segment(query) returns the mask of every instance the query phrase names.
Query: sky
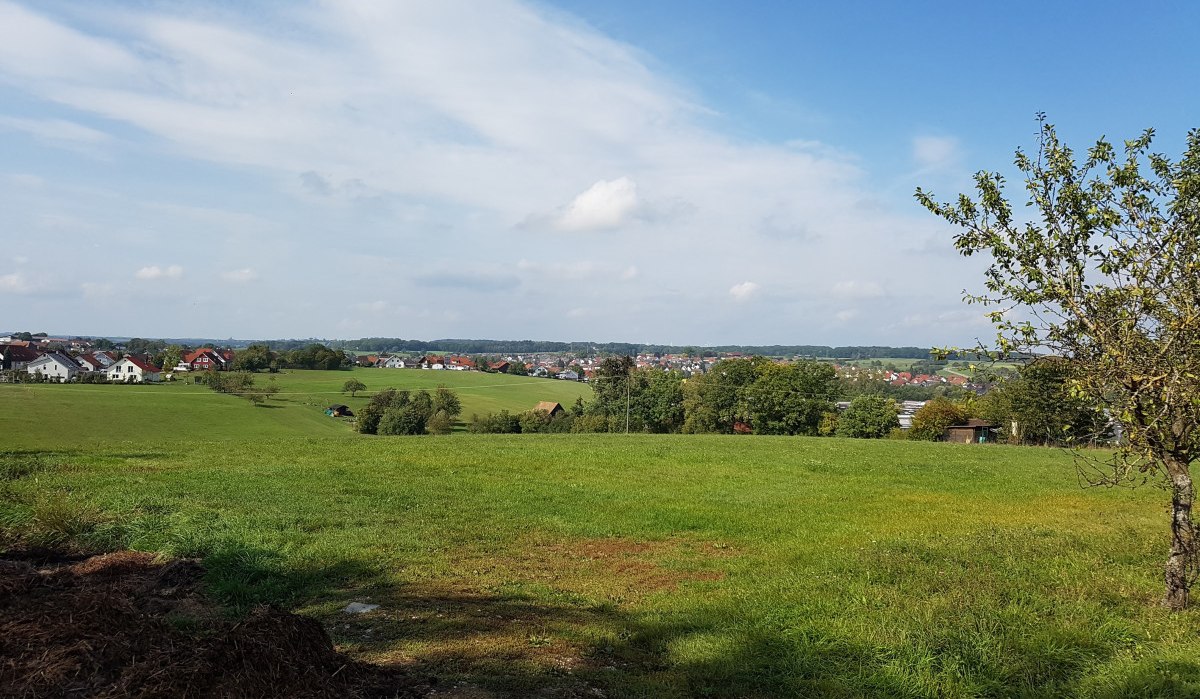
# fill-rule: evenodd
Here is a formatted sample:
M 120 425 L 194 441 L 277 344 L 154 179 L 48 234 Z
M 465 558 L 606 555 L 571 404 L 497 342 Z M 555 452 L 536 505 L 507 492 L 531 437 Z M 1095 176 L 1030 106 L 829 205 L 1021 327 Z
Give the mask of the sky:
M 385 337 L 586 340 L 677 344 L 972 345 L 993 336 L 980 308 L 962 303 L 963 290 L 980 291 L 985 260 L 955 254 L 952 229 L 919 207 L 911 196 L 918 185 L 945 199 L 967 190 L 977 169 L 1010 171 L 1014 149 L 1033 147 L 1037 112 L 1046 112 L 1065 140 L 1081 149 L 1102 135 L 1120 141 L 1153 126 L 1159 151 L 1179 153 L 1188 129 L 1200 126 L 1200 53 L 1193 49 L 1200 8 L 1196 3 L 1016 2 L 753 3 L 538 0 L 231 2 L 0 2 L 0 330 L 148 337 L 325 338 Z

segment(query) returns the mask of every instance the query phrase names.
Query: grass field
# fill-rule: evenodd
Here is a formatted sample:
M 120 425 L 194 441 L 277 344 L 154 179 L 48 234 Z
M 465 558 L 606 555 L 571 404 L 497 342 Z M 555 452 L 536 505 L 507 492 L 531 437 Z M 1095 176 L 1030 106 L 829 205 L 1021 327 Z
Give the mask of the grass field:
M 251 437 L 261 426 L 241 426 L 248 438 L 67 446 L 40 457 L 23 451 L 6 457 L 3 521 L 38 541 L 62 537 L 207 559 L 210 589 L 237 609 L 269 601 L 319 617 L 342 648 L 364 659 L 411 665 L 445 678 L 512 695 L 582 696 L 597 687 L 611 697 L 746 696 L 917 697 L 1038 696 L 1107 697 L 1196 696 L 1200 691 L 1200 613 L 1169 614 L 1157 606 L 1166 541 L 1163 492 L 1153 490 L 1080 490 L 1071 458 L 1058 451 L 1026 448 L 802 438 L 626 435 L 455 435 L 444 437 Z M 0 437 L 0 452 L 26 446 L 10 419 Z M 350 600 L 380 604 L 379 610 L 351 618 L 338 611 Z M 271 412 L 245 407 L 247 419 L 272 420 Z
M 351 431 L 345 422 L 325 417 L 323 410 L 332 403 L 345 403 L 355 410 L 366 404 L 371 394 L 389 386 L 417 391 L 443 384 L 458 392 L 464 409 L 461 419 L 468 419 L 472 413 L 487 414 L 504 409 L 522 413 L 543 400 L 560 402 L 569 407 L 579 396 L 590 397 L 591 387 L 581 383 L 473 372 L 403 370 L 357 368 L 347 371 L 288 371 L 274 375 L 257 375 L 259 384 L 276 383 L 280 393 L 259 408 L 241 398 L 215 393 L 186 379 L 154 385 L 21 384 L 0 386 L 0 446 L 52 449 L 70 446 L 149 441 L 163 442 L 201 439 L 250 440 L 286 436 L 334 436 Z M 353 376 L 369 387 L 354 398 L 340 392 L 343 384 Z

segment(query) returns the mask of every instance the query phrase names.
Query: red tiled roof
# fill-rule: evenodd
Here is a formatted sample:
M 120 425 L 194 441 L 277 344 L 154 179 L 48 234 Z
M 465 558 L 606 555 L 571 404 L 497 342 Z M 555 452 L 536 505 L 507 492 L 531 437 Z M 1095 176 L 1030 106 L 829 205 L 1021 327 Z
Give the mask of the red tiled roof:
M 124 359 L 126 359 L 145 372 L 158 373 L 162 371 L 159 367 L 156 367 L 134 356 L 129 356 Z

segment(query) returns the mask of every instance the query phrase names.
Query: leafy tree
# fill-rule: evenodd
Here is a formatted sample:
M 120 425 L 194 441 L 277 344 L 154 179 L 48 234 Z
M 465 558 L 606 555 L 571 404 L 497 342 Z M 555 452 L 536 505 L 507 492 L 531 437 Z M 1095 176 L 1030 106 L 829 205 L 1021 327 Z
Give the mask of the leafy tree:
M 747 414 L 755 434 L 795 435 L 799 434 L 816 435 L 823 414 L 833 409 L 839 392 L 836 373 L 831 364 L 811 361 L 803 361 L 790 364 L 767 363 L 760 366 L 756 380 L 746 391 Z
M 452 418 L 443 410 L 438 410 L 429 420 L 426 426 L 429 433 L 441 435 L 451 433 L 453 426 Z
M 457 394 L 452 390 L 444 386 L 438 386 L 435 391 L 432 397 L 432 405 L 435 412 L 440 411 L 444 412 L 452 421 L 458 417 L 462 411 L 461 401 Z
M 948 426 L 964 424 L 969 417 L 969 412 L 963 404 L 945 397 L 935 397 L 915 412 L 908 438 L 913 440 L 936 441 L 941 440 Z
M 364 390 L 368 387 L 361 381 L 353 378 L 348 380 L 342 385 L 342 393 L 349 392 L 353 398 L 358 391 Z
M 261 343 L 251 345 L 244 350 L 235 353 L 233 368 L 239 371 L 257 372 L 269 369 L 272 362 L 275 358 L 268 345 Z
M 515 375 L 524 376 L 528 375 L 528 370 L 526 364 L 518 361 L 510 363 L 508 374 Z
M 899 423 L 895 400 L 881 396 L 859 396 L 851 401 L 850 405 L 838 419 L 837 434 L 844 437 L 878 439 L 888 436 L 892 430 L 899 427 Z
M 683 431 L 687 433 L 698 433 L 713 432 L 733 434 L 735 423 L 747 420 L 744 398 L 744 390 L 758 379 L 757 366 L 766 360 L 758 359 L 725 359 L 714 364 L 710 371 L 700 376 L 690 378 L 684 390 L 685 418 Z
M 358 411 L 355 424 L 357 431 L 364 434 L 377 434 L 383 417 L 389 410 L 405 408 L 411 400 L 410 394 L 406 391 L 399 391 L 393 388 L 386 388 L 376 393 L 364 408 Z
M 1122 153 L 1102 138 L 1081 158 L 1060 141 L 1053 126 L 1041 116 L 1036 154 L 1017 152 L 1015 164 L 1023 176 L 1031 216 L 1018 219 L 1005 193 L 1005 179 L 997 173 L 981 172 L 975 175 L 977 198 L 963 194 L 953 203 L 940 203 L 919 188 L 915 196 L 930 211 L 962 229 L 954 241 L 962 255 L 986 254 L 991 260 L 984 277 L 986 292 L 968 299 L 990 305 L 1000 353 L 1043 350 L 1071 360 L 1070 392 L 1119 421 L 1125 436 L 1110 462 L 1079 461 L 1081 468 L 1093 483 L 1113 485 L 1155 476 L 1171 491 L 1170 546 L 1164 573 L 1166 606 L 1176 611 L 1188 605 L 1191 584 L 1199 571 L 1193 512 L 1194 490 L 1190 467 L 1200 453 L 1200 132 L 1190 131 L 1183 156 L 1177 162 L 1151 151 L 1153 130 L 1125 143 Z
M 393 407 L 385 410 L 378 424 L 377 434 L 384 435 L 420 435 L 426 433 L 426 427 L 429 416 L 421 406 L 415 401 L 401 407 Z
M 999 383 L 991 390 L 977 408 L 980 416 L 1006 426 L 1016 423 L 1017 442 L 1028 444 L 1063 445 L 1092 443 L 1109 435 L 1108 418 L 1086 400 L 1072 393 L 1072 363 L 1060 358 L 1050 357 L 1029 363 L 1021 367 L 1017 376 Z

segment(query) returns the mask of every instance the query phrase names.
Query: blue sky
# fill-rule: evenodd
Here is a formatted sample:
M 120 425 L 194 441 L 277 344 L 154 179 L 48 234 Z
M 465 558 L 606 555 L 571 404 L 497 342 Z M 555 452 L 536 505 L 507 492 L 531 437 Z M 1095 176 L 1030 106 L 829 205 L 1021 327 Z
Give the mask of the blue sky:
M 1200 14 L 1193 4 L 1044 3 L 540 2 L 398 2 L 220 3 L 0 3 L 0 328 L 117 335 L 243 337 L 483 337 L 676 343 L 960 344 L 991 336 L 980 310 L 960 303 L 963 288 L 978 289 L 982 262 L 954 256 L 950 230 L 912 203 L 917 184 L 947 197 L 967 188 L 974 169 L 1008 169 L 1014 147 L 1032 145 L 1035 112 L 1046 111 L 1068 141 L 1081 148 L 1100 134 L 1121 140 L 1155 126 L 1160 150 L 1176 154 L 1197 116 L 1200 61 L 1191 45 Z

